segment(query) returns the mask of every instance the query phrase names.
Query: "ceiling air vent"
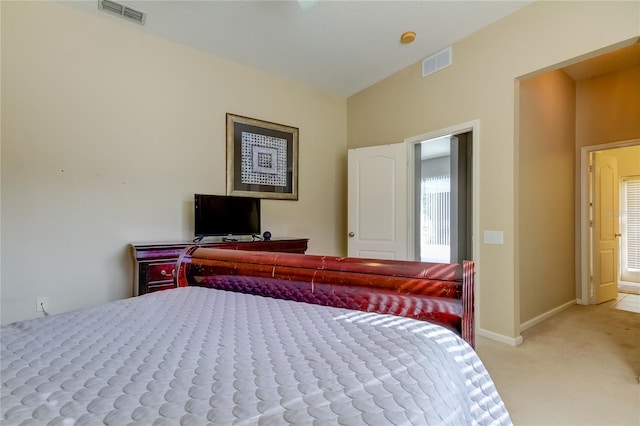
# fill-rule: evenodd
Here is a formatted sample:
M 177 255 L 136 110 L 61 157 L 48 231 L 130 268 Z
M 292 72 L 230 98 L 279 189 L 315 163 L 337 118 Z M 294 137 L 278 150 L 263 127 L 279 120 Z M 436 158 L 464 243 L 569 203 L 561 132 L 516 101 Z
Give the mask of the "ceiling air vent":
M 110 0 L 98 0 L 98 7 L 99 9 L 109 13 L 114 14 L 142 25 L 144 25 L 146 17 L 146 13 L 138 10 L 133 9 L 120 3 Z
M 452 64 L 452 46 L 445 49 L 423 60 L 422 65 L 422 77 L 425 77 L 438 71 Z

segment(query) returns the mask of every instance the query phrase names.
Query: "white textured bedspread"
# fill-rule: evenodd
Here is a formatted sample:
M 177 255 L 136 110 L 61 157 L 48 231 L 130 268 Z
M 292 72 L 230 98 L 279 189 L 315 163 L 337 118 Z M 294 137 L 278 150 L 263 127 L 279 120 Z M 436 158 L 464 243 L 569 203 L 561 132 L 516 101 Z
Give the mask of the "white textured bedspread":
M 485 368 L 473 350 L 452 332 L 430 323 L 387 315 L 373 314 L 203 288 L 193 287 L 163 291 L 107 304 L 99 307 L 15 323 L 1 328 L 2 424 L 111 425 L 141 424 L 146 425 L 285 425 L 435 425 L 511 424 L 510 418 Z

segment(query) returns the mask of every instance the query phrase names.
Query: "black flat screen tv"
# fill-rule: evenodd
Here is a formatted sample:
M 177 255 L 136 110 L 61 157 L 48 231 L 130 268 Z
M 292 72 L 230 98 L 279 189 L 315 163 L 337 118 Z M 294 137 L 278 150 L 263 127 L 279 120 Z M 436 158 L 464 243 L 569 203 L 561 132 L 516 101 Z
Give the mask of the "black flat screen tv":
M 260 198 L 198 194 L 194 194 L 195 237 L 258 235 L 260 234 Z

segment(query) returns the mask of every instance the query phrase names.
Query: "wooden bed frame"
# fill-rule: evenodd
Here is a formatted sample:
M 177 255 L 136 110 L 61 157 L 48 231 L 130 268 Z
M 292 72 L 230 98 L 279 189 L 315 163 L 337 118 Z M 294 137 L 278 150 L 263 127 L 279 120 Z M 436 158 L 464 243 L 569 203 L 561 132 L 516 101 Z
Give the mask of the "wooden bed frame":
M 465 261 L 461 264 L 447 264 L 280 253 L 215 249 L 192 246 L 185 249 L 178 260 L 175 277 L 176 285 L 182 287 L 191 285 L 215 288 L 297 301 L 407 317 L 436 323 L 454 331 L 473 347 L 475 342 L 474 325 L 474 262 Z

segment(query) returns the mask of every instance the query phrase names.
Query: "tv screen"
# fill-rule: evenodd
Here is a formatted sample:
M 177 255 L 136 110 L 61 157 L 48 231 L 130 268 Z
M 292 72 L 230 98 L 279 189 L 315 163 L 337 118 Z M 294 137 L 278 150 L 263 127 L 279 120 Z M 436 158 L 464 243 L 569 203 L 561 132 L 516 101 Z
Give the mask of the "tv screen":
M 216 195 L 195 194 L 194 201 L 195 227 L 195 237 L 213 236 L 246 235 L 253 235 L 260 234 L 260 198 L 236 197 Z

